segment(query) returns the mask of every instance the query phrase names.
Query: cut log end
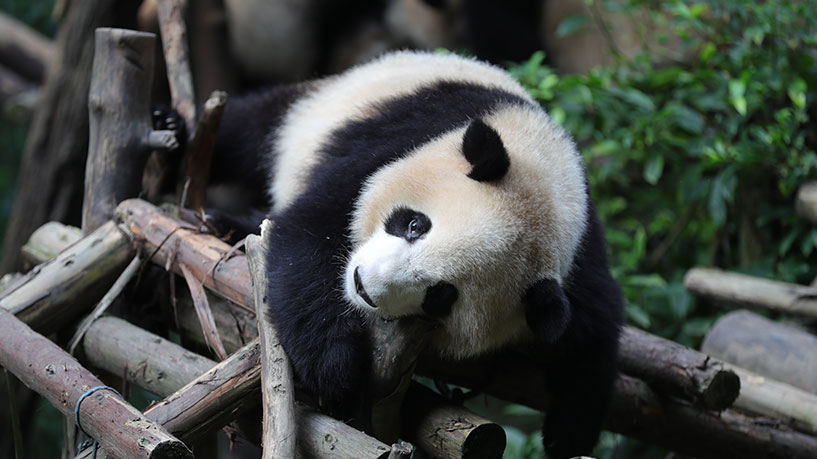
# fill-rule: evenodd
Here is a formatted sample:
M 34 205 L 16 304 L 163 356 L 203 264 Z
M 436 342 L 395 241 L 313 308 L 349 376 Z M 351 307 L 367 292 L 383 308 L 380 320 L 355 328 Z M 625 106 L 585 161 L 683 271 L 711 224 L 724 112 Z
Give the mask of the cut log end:
M 490 423 L 477 426 L 470 431 L 462 447 L 462 459 L 487 459 L 502 458 L 506 445 L 506 436 L 503 428 L 497 424 Z
M 731 370 L 721 370 L 714 374 L 706 387 L 701 394 L 701 402 L 705 408 L 716 411 L 721 411 L 732 406 L 740 392 L 740 377 Z
M 194 457 L 191 451 L 180 441 L 166 441 L 157 445 L 150 454 L 150 459 L 191 459 Z

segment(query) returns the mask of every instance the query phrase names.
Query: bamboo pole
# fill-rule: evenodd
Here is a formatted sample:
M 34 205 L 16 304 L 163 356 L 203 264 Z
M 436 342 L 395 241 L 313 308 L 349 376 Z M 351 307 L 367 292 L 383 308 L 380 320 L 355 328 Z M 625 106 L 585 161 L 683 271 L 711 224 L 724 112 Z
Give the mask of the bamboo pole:
M 696 294 L 715 300 L 752 308 L 762 308 L 784 313 L 800 315 L 817 319 L 817 289 L 811 287 L 759 278 L 736 273 L 732 273 L 710 268 L 693 268 L 685 275 L 684 284 L 687 289 Z
M 33 330 L 4 309 L 0 309 L 0 364 L 15 375 L 28 387 L 41 395 L 66 416 L 74 416 L 78 401 L 93 388 L 105 385 L 58 346 Z M 111 457 L 132 459 L 145 458 L 193 458 L 192 454 L 183 443 L 171 435 L 158 424 L 146 418 L 138 411 L 110 390 L 100 390 L 88 396 L 79 407 L 77 418 L 83 430 L 100 443 Z

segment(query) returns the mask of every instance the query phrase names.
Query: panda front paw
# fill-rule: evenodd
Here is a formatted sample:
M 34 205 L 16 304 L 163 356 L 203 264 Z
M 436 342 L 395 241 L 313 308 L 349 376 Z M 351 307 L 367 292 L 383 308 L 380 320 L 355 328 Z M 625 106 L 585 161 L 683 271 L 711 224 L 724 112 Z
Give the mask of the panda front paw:
M 168 130 L 174 132 L 179 146 L 175 149 L 179 151 L 183 151 L 187 137 L 187 132 L 185 123 L 181 116 L 178 112 L 171 107 L 164 105 L 157 105 L 153 107 L 151 114 L 152 120 L 152 125 L 154 130 Z

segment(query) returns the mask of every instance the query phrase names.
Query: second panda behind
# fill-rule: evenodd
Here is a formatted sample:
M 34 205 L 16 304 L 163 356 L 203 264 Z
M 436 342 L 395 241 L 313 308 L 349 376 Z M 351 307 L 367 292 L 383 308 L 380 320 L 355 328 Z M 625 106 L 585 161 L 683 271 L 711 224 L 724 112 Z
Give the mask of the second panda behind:
M 371 352 L 364 331 L 366 317 L 434 316 L 441 322 L 430 347 L 444 358 L 459 359 L 490 353 L 517 342 L 532 341 L 546 357 L 546 383 L 550 401 L 543 426 L 544 446 L 552 459 L 590 454 L 597 440 L 611 398 L 623 305 L 620 290 L 609 273 L 603 231 L 589 198 L 584 166 L 573 142 L 510 75 L 496 67 L 466 57 L 398 51 L 328 79 L 276 88 L 229 101 L 218 136 L 213 167 L 213 180 L 236 183 L 252 194 L 259 206 L 241 217 L 213 213 L 216 227 L 255 233 L 263 217 L 269 216 L 275 228 L 267 234 L 270 314 L 301 386 L 319 397 L 337 415 L 351 414 L 365 393 Z

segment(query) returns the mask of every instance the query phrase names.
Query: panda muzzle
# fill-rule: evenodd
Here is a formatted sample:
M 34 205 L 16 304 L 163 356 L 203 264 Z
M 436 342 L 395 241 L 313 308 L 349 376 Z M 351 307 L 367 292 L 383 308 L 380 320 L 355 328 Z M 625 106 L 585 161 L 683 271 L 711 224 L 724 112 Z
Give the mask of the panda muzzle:
M 373 308 L 377 308 L 377 306 L 372 300 L 367 293 L 363 286 L 361 278 L 359 274 L 359 267 L 356 267 L 353 275 L 356 292 L 367 304 Z

